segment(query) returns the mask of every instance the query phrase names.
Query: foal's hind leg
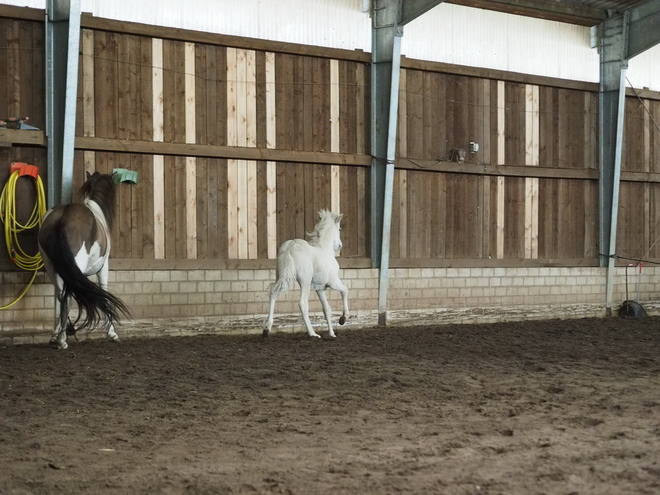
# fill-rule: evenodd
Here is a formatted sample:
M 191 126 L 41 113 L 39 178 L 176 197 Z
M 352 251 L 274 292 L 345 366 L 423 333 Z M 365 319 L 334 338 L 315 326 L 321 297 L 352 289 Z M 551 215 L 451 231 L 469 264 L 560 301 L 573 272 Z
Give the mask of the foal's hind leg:
M 270 292 L 269 308 L 268 319 L 267 317 L 266 327 L 263 331 L 262 336 L 267 338 L 270 334 L 272 329 L 274 314 L 275 303 L 277 298 L 279 294 L 275 292 L 272 288 Z
M 108 285 L 109 267 L 107 261 L 98 273 L 98 282 L 101 288 L 106 291 L 108 290 Z M 106 335 L 108 340 L 112 342 L 121 342 L 117 334 L 111 321 L 107 319 L 107 315 L 106 318 L 107 331 Z
M 302 316 L 306 326 L 307 330 L 309 336 L 315 338 L 321 338 L 313 329 L 311 323 L 308 313 L 309 305 L 310 283 L 300 283 L 300 296 L 299 305 Z
M 317 294 L 322 305 L 324 313 L 328 327 L 329 337 L 334 339 L 336 336 L 331 324 L 332 313 L 331 308 L 328 302 L 327 297 L 326 291 L 323 289 L 319 289 L 321 290 L 317 290 Z

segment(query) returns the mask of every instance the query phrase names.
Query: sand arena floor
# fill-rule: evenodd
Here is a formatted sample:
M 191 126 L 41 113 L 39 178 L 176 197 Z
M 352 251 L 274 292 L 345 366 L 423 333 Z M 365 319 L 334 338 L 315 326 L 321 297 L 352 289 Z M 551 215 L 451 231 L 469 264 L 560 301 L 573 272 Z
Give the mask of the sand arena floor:
M 313 341 L 303 333 L 277 333 L 265 340 L 258 336 L 208 336 L 124 340 L 120 345 L 98 340 L 75 342 L 64 352 L 42 344 L 0 348 L 0 494 L 393 494 L 660 494 L 660 319 L 652 317 L 641 320 L 591 319 L 342 331 L 336 340 Z

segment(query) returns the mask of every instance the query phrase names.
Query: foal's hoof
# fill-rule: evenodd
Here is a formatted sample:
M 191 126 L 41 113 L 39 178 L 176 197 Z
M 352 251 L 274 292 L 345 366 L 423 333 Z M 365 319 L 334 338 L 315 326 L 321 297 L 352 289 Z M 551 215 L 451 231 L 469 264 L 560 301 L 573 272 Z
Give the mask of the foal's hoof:
M 339 320 L 339 324 L 342 325 L 344 325 L 346 322 L 346 317 L 343 315 L 342 315 Z
M 270 333 L 268 329 L 264 329 L 262 333 L 262 338 L 268 338 L 270 334 Z

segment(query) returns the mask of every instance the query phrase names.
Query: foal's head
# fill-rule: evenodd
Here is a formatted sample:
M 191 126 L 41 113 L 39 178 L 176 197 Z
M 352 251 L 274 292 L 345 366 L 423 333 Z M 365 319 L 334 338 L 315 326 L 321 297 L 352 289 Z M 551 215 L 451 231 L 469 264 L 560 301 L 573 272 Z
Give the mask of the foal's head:
M 320 220 L 316 225 L 314 231 L 307 234 L 310 238 L 309 244 L 313 245 L 320 246 L 332 245 L 333 251 L 339 251 L 342 247 L 342 243 L 340 237 L 340 224 L 344 214 L 339 214 L 323 209 L 318 212 Z
M 79 193 L 83 200 L 91 200 L 98 204 L 102 211 L 109 227 L 112 227 L 112 223 L 114 214 L 115 200 L 115 183 L 112 175 L 104 174 L 97 172 L 90 174 L 87 171 L 87 179 L 80 189 Z

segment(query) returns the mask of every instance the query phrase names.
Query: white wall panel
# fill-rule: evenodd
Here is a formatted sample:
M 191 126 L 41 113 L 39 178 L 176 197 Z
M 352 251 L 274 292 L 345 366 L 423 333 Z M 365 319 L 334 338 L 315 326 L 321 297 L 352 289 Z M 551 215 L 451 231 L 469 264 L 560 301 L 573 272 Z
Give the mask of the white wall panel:
M 589 47 L 589 29 L 584 27 L 449 4 L 441 4 L 405 27 L 402 50 L 408 57 L 458 64 L 555 77 L 561 77 L 586 81 L 599 81 L 598 53 Z
M 180 0 L 142 0 L 138 2 L 123 0 L 83 0 L 83 9 L 101 17 L 209 32 L 336 48 L 370 50 L 370 17 L 362 11 L 362 0 Z

